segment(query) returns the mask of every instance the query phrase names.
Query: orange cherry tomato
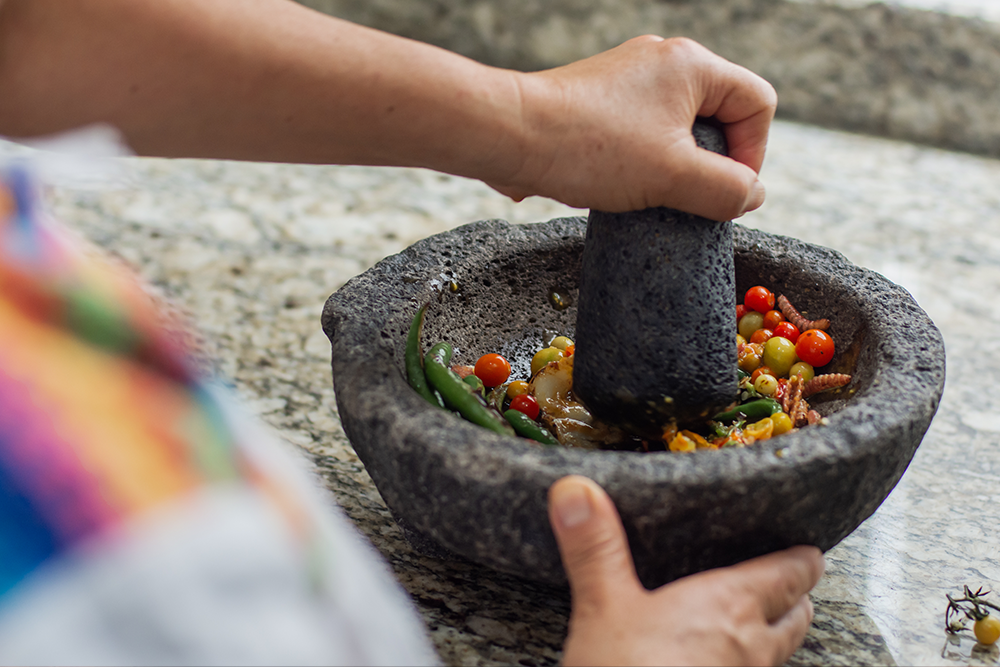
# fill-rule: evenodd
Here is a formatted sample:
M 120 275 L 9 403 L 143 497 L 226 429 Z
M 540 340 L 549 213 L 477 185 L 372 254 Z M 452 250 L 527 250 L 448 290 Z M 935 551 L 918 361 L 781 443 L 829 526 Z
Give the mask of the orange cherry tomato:
M 750 311 L 744 304 L 738 304 L 736 307 L 736 315 L 737 323 L 745 315 Z
M 499 354 L 492 353 L 484 355 L 477 360 L 474 371 L 476 376 L 482 381 L 485 386 L 490 388 L 498 386 L 504 383 L 510 377 L 511 369 L 509 362 Z
M 785 321 L 784 315 L 778 310 L 770 310 L 765 313 L 763 323 L 764 328 L 775 330 L 778 324 Z
M 795 345 L 795 352 L 799 359 L 815 367 L 823 366 L 831 361 L 835 351 L 835 346 L 833 338 L 823 330 L 815 329 L 810 329 L 800 335 Z
M 773 331 L 767 328 L 762 328 L 754 331 L 750 338 L 750 342 L 763 344 L 768 340 L 775 335 Z
M 765 374 L 775 376 L 775 372 L 765 365 L 760 365 L 757 369 L 753 371 L 750 378 L 751 382 L 755 382 L 760 375 Z

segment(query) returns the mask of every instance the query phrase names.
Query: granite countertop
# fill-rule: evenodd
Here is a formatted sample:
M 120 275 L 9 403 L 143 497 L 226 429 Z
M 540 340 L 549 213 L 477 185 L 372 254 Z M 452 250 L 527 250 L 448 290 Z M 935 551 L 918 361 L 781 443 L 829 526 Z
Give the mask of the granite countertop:
M 565 592 L 498 574 L 467 562 L 438 560 L 417 554 L 403 538 L 340 428 L 330 378 L 328 345 L 318 319 L 326 297 L 353 275 L 424 236 L 478 219 L 498 217 L 520 223 L 580 212 L 541 199 L 514 204 L 480 183 L 419 170 L 281 165 L 208 161 L 127 159 L 117 185 L 96 189 L 62 186 L 51 191 L 55 214 L 101 246 L 121 256 L 193 315 L 219 368 L 256 412 L 314 464 L 332 497 L 385 556 L 418 605 L 443 660 L 450 664 L 557 662 L 566 627 L 569 600 Z M 970 639 L 950 643 L 943 631 L 944 595 L 964 585 L 1000 587 L 1000 555 L 995 512 L 1000 496 L 1000 386 L 1000 319 L 1000 189 L 1000 161 L 781 122 L 775 125 L 762 177 L 769 189 L 768 203 L 742 223 L 838 249 L 854 262 L 880 272 L 909 289 L 942 330 L 948 350 L 948 379 L 940 410 L 905 476 L 881 508 L 853 534 L 828 553 L 828 571 L 813 593 L 817 619 L 792 664 L 997 664 L 1000 650 L 978 650 Z M 0 144 L 0 154 L 16 151 L 10 145 Z

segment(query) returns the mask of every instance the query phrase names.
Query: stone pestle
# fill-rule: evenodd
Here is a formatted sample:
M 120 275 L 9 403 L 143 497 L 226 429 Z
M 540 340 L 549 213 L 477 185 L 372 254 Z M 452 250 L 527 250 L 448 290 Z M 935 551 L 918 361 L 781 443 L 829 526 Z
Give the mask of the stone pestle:
M 596 416 L 645 437 L 660 437 L 664 425 L 674 419 L 681 425 L 704 420 L 733 401 L 737 393 L 736 360 L 735 283 L 732 222 L 718 222 L 665 207 L 622 213 L 590 212 L 582 261 L 574 367 L 574 392 Z M 725 136 L 719 127 L 699 118 L 692 131 L 700 148 L 727 155 Z

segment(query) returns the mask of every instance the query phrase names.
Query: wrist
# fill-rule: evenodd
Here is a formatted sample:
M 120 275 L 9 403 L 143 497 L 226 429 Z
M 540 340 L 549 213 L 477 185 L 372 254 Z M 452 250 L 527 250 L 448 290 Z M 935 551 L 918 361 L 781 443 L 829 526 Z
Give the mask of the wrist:
M 490 161 L 488 170 L 475 176 L 497 190 L 519 201 L 529 195 L 553 195 L 544 191 L 544 181 L 554 165 L 556 150 L 562 138 L 566 118 L 564 96 L 556 81 L 539 73 L 527 73 L 503 70 L 509 79 L 507 84 L 513 91 L 511 98 L 516 104 L 510 108 Z

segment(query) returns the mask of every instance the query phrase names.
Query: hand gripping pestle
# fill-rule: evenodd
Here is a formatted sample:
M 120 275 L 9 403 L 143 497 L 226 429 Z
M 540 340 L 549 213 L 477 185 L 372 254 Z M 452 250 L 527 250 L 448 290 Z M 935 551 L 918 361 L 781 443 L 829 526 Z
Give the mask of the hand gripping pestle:
M 590 212 L 582 261 L 573 378 L 574 392 L 596 416 L 645 437 L 659 437 L 670 419 L 682 424 L 705 420 L 734 401 L 737 391 L 734 251 L 732 222 L 718 222 L 668 208 L 652 208 L 623 213 Z M 698 147 L 727 155 L 725 136 L 719 128 L 699 119 L 692 128 Z

